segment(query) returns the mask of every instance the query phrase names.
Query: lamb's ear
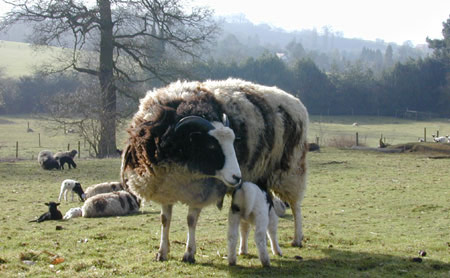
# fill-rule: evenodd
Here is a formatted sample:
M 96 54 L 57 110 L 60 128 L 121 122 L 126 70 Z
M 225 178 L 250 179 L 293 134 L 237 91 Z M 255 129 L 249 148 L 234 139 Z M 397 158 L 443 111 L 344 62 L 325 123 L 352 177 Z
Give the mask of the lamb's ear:
M 61 203 L 56 203 L 55 206 L 59 206 L 60 204 Z
M 45 203 L 46 206 L 49 206 L 49 203 Z

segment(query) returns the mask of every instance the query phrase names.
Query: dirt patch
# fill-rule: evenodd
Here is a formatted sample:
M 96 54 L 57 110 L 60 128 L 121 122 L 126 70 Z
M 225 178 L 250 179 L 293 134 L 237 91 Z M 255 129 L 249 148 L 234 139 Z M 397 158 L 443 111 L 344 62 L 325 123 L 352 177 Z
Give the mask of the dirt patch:
M 395 145 L 387 147 L 387 149 L 394 149 L 401 150 L 404 152 L 409 152 L 428 153 L 445 154 L 450 155 L 450 144 L 448 143 L 405 143 L 407 144 L 403 144 Z

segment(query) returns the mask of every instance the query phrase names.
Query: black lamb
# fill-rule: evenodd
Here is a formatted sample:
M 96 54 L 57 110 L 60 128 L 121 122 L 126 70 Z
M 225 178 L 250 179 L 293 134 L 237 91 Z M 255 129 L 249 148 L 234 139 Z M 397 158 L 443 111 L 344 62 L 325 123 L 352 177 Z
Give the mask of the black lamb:
M 39 223 L 48 220 L 60 220 L 62 219 L 62 215 L 60 211 L 57 208 L 58 205 L 60 205 L 60 203 L 50 202 L 48 203 L 44 203 L 49 207 L 49 211 L 41 215 L 38 219 L 29 221 L 30 222 L 37 222 Z

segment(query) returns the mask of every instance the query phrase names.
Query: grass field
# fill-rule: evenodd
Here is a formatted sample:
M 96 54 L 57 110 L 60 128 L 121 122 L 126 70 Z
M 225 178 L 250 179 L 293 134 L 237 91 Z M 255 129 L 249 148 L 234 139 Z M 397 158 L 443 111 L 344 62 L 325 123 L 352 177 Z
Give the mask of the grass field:
M 322 147 L 321 151 L 308 154 L 309 171 L 307 192 L 303 205 L 305 242 L 302 249 L 289 246 L 294 231 L 291 212 L 279 222 L 279 240 L 284 256 L 280 258 L 271 256 L 272 267 L 268 269 L 261 268 L 254 243 L 250 243 L 250 256 L 239 256 L 237 267 L 229 267 L 226 258 L 227 209 L 230 199 L 226 197 L 224 210 L 220 211 L 214 207 L 208 207 L 202 213 L 198 224 L 196 265 L 181 263 L 186 237 L 186 207 L 181 205 L 175 207 L 171 231 L 171 250 L 169 262 L 154 261 L 160 239 L 159 206 L 154 203 L 145 205 L 140 214 L 130 216 L 90 219 L 78 218 L 68 221 L 27 223 L 46 210 L 45 202 L 57 199 L 61 180 L 68 178 L 78 179 L 84 187 L 100 182 L 118 180 L 120 159 L 77 159 L 78 169 L 59 171 L 43 171 L 34 160 L 7 160 L 0 163 L 0 277 L 269 277 L 450 277 L 450 180 L 448 159 L 429 159 L 426 153 L 387 154 Z M 15 123 L 0 124 L 0 138 L 18 132 L 25 138 L 26 119 L 3 118 L 3 123 L 7 120 L 19 123 L 20 128 L 14 131 Z M 323 134 L 330 138 L 334 135 L 324 127 L 340 125 L 337 129 L 353 128 L 346 119 L 335 119 L 330 123 L 321 122 Z M 64 146 L 68 135 L 57 134 L 46 137 L 45 147 Z M 63 213 L 81 203 L 63 203 L 60 208 Z M 416 262 L 419 250 L 425 250 L 427 254 L 420 262 Z M 51 265 L 55 255 L 65 259 L 62 263 Z M 398 130 L 408 130 L 408 122 L 400 122 Z M 433 123 L 442 128 L 449 127 L 444 123 Z M 359 128 L 367 125 L 361 118 Z M 313 118 L 312 129 L 316 125 Z M 60 231 L 55 226 L 63 226 Z
M 22 76 L 31 75 L 34 73 L 35 69 L 45 63 L 50 63 L 55 56 L 63 53 L 61 48 L 54 47 L 50 47 L 43 51 L 36 52 L 30 44 L 17 42 L 5 41 L 0 41 L 0 68 L 5 77 L 17 78 Z

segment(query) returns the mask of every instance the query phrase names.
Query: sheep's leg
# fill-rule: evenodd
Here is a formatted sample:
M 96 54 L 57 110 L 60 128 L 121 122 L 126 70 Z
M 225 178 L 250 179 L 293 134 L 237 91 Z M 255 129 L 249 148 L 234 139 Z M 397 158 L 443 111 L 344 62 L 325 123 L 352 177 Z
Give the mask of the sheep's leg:
M 248 254 L 248 239 L 250 231 L 250 225 L 249 223 L 245 221 L 241 221 L 240 226 L 240 242 L 239 255 L 246 254 Z
M 255 219 L 255 231 L 254 238 L 256 245 L 258 249 L 259 255 L 260 260 L 263 266 L 266 267 L 270 266 L 270 261 L 267 249 L 267 242 L 266 233 L 268 226 L 268 221 L 269 223 L 267 216 L 265 217 L 259 217 Z
M 302 228 L 302 219 L 301 206 L 300 201 L 291 201 L 290 204 L 294 218 L 295 227 L 294 238 L 291 244 L 292 246 L 301 247 L 302 247 L 302 241 L 303 237 Z
M 195 239 L 195 232 L 198 219 L 201 209 L 199 208 L 195 208 L 189 207 L 187 219 L 188 227 L 188 235 L 185 254 L 184 255 L 182 260 L 185 262 L 194 263 L 195 263 L 196 244 Z
M 170 250 L 169 233 L 173 205 L 162 205 L 161 208 L 161 236 L 160 247 L 158 252 L 156 256 L 156 260 L 159 261 L 166 261 L 168 258 L 168 254 Z
M 272 253 L 275 255 L 282 256 L 282 252 L 280 247 L 278 243 L 277 236 L 278 217 L 275 212 L 274 208 L 272 208 L 269 213 L 269 218 L 268 233 L 269 241 L 270 239 Z
M 64 191 L 63 188 L 60 192 L 58 199 L 58 202 L 60 202 L 63 196 Z
M 69 191 L 67 188 L 64 193 L 64 199 L 67 203 L 68 199 L 68 195 Z
M 71 200 L 73 203 L 74 199 L 74 192 L 75 191 L 71 190 Z
M 229 213 L 228 222 L 228 259 L 229 265 L 236 265 L 236 249 L 239 231 L 240 216 L 239 213 L 233 213 L 231 209 L 230 209 Z

